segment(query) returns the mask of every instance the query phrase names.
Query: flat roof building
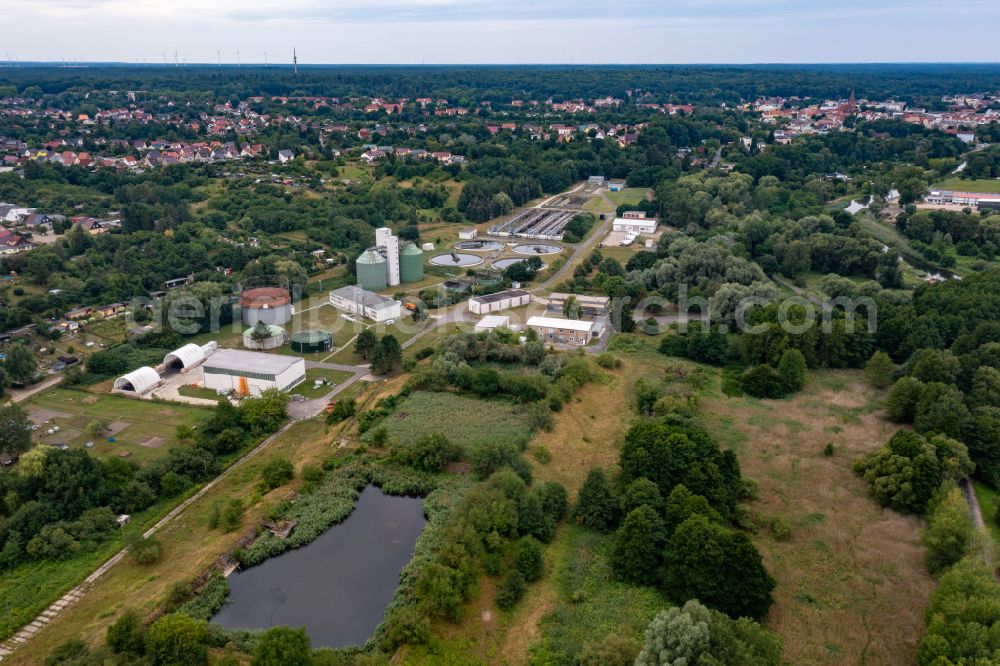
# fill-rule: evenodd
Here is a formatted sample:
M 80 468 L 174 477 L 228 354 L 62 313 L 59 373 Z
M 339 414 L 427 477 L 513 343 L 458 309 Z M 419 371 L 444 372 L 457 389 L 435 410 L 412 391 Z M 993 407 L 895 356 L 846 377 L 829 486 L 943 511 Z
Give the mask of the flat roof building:
M 349 285 L 329 292 L 329 301 L 332 306 L 343 312 L 364 317 L 380 323 L 397 319 L 401 316 L 401 302 L 353 285 Z
M 577 320 L 542 316 L 533 316 L 527 321 L 527 326 L 536 331 L 543 342 L 578 345 L 587 345 L 592 338 L 596 336 L 596 326 L 594 321 Z
M 231 391 L 243 395 L 258 395 L 265 390 L 273 388 L 286 391 L 305 380 L 305 363 L 302 358 L 284 355 L 232 349 L 224 349 L 218 351 L 201 364 L 204 387 L 213 390 Z
M 484 314 L 527 305 L 531 302 L 531 296 L 528 291 L 517 289 L 512 289 L 495 293 L 472 297 L 469 301 L 468 309 L 475 314 Z
M 475 330 L 477 333 L 491 331 L 498 328 L 510 328 L 510 319 L 508 316 L 492 315 L 487 315 L 480 320 L 475 326 Z
M 634 234 L 651 234 L 655 233 L 658 223 L 657 218 L 621 217 L 616 217 L 613 222 L 612 231 L 629 233 Z

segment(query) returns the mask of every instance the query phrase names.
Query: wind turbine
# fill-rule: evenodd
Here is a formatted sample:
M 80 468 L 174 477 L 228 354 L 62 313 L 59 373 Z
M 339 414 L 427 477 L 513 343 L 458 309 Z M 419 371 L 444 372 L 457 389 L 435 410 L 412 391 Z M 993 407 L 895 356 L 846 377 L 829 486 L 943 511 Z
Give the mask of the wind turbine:
M 238 69 L 240 66 L 240 52 L 238 48 L 236 51 L 236 62 Z
M 264 68 L 267 68 L 268 62 L 268 55 L 266 49 L 264 52 Z
M 174 54 L 175 66 L 179 68 L 178 52 L 177 50 L 174 50 Z
M 217 50 L 217 54 L 218 64 L 220 68 L 222 67 L 221 62 L 221 50 Z
M 294 73 L 297 77 L 298 73 L 298 66 L 297 53 L 295 47 L 293 47 L 293 59 Z

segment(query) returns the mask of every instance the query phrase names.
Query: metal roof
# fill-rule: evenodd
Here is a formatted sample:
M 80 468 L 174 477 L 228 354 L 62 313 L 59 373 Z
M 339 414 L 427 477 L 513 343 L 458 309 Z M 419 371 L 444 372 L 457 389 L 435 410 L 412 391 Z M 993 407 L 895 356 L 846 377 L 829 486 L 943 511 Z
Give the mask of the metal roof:
M 300 364 L 304 366 L 304 362 L 302 358 L 284 355 L 232 349 L 220 349 L 207 360 L 202 366 L 234 371 L 252 371 L 278 375 L 294 365 Z
M 591 332 L 595 323 L 591 321 L 575 320 L 551 317 L 534 316 L 528 319 L 527 325 L 530 327 L 543 327 L 566 330 L 571 330 L 581 332 Z
M 206 355 L 202 347 L 196 344 L 187 344 L 164 356 L 163 364 L 167 365 L 174 360 L 180 361 L 184 370 L 192 367 L 205 360 Z

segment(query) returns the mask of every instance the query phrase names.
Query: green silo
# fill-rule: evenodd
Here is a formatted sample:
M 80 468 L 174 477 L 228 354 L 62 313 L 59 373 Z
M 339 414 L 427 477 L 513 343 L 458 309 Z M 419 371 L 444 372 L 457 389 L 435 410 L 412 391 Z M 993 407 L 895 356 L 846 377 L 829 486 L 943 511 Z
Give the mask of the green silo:
M 423 277 L 423 270 L 424 264 L 423 251 L 413 243 L 411 242 L 406 244 L 400 253 L 400 281 L 403 283 L 411 283 L 420 281 Z
M 358 287 L 370 291 L 378 291 L 386 288 L 388 283 L 387 276 L 387 265 L 386 260 L 375 248 L 369 248 L 356 260 L 357 278 Z

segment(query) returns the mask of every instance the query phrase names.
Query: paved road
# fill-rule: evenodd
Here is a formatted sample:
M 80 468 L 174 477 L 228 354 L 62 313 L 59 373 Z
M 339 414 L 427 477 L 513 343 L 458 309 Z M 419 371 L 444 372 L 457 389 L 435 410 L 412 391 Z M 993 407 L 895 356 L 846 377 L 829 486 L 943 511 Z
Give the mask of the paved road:
M 357 366 L 311 361 L 306 361 L 306 369 L 317 368 L 351 372 L 352 376 L 340 383 L 324 396 L 299 402 L 290 402 L 288 408 L 289 413 L 292 418 L 298 420 L 306 420 L 318 416 L 323 412 L 330 400 L 360 379 L 369 374 L 369 366 L 365 365 Z

